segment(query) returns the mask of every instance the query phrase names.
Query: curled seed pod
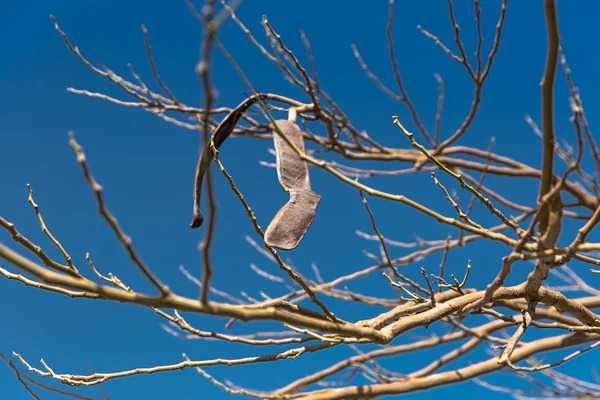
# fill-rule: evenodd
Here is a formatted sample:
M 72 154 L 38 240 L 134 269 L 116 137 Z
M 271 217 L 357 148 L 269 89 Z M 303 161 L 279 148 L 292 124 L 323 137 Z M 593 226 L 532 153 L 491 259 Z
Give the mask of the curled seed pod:
M 245 111 L 260 99 L 270 98 L 270 94 L 256 94 L 247 98 L 228 114 L 218 126 L 215 131 L 212 138 L 215 148 L 219 149 L 224 142 L 234 129 L 237 123 Z M 201 227 L 203 223 L 203 216 L 200 209 L 202 183 L 211 161 L 213 157 L 213 153 L 208 142 L 204 148 L 198 160 L 195 177 L 193 203 L 193 218 L 190 227 L 195 229 Z
M 277 172 L 279 181 L 282 187 L 290 196 L 288 203 L 281 208 L 266 230 L 264 239 L 266 244 L 275 248 L 288 251 L 296 248 L 310 227 L 314 219 L 321 196 L 311 191 L 308 165 L 277 132 L 273 132 L 274 143 L 276 151 Z M 215 148 L 218 150 L 233 130 L 245 111 L 260 99 L 269 99 L 273 95 L 265 94 L 255 94 L 242 102 L 226 116 L 216 129 L 212 137 Z M 202 182 L 214 155 L 208 142 L 204 148 L 198 160 L 195 177 L 193 219 L 189 227 L 197 228 L 203 225 L 203 216 L 200 209 Z M 279 120 L 275 122 L 283 134 L 301 150 L 306 151 L 301 130 L 295 123 L 287 120 Z

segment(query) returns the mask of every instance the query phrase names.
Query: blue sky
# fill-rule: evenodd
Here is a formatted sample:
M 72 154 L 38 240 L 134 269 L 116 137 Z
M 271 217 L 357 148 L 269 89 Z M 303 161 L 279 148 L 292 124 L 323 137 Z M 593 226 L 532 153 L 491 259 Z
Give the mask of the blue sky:
M 197 134 L 171 125 L 147 113 L 68 93 L 66 87 L 98 91 L 125 99 L 117 89 L 82 65 L 65 47 L 49 19 L 51 13 L 86 57 L 128 77 L 127 63 L 131 63 L 147 83 L 154 86 L 147 64 L 140 25 L 147 26 L 160 75 L 181 101 L 190 105 L 202 105 L 200 85 L 194 73 L 202 31 L 182 1 L 3 1 L 2 6 L 0 79 L 2 91 L 0 98 L 0 214 L 55 257 L 61 257 L 43 235 L 28 203 L 26 183 L 30 183 L 46 222 L 83 271 L 87 251 L 101 271 L 113 273 L 136 290 L 150 290 L 95 210 L 95 202 L 66 139 L 70 129 L 84 148 L 96 179 L 104 186 L 107 203 L 148 265 L 178 294 L 196 297 L 198 289 L 178 271 L 179 264 L 199 275 L 200 259 L 197 248 L 204 231 L 190 231 L 192 183 L 199 143 Z M 43 357 L 57 372 L 86 374 L 90 362 L 96 371 L 105 372 L 181 362 L 183 351 L 196 360 L 268 354 L 276 350 L 205 341 L 182 341 L 162 331 L 159 318 L 144 308 L 97 301 L 75 300 L 28 288 L 12 281 L 0 280 L 3 326 L 0 330 L 0 348 L 6 355 L 15 350 L 35 365 Z M 356 44 L 366 62 L 383 81 L 393 88 L 385 35 L 388 2 L 324 1 L 306 0 L 302 2 L 247 1 L 236 13 L 265 45 L 260 19 L 264 13 L 289 46 L 305 61 L 298 29 L 303 28 L 311 42 L 321 82 L 355 123 L 383 145 L 408 148 L 408 143 L 390 121 L 397 114 L 409 130 L 415 129 L 405 108 L 380 93 L 359 68 L 349 45 Z M 491 137 L 496 137 L 496 151 L 538 168 L 541 162 L 540 142 L 525 122 L 525 114 L 540 122 L 540 85 L 546 49 L 542 2 L 510 2 L 499 55 L 484 89 L 482 108 L 462 144 L 486 149 Z M 415 29 L 420 24 L 454 48 L 445 1 L 398 1 L 393 32 L 399 64 L 408 91 L 429 131 L 433 130 L 437 96 L 436 71 L 444 78 L 446 94 L 441 137 L 446 138 L 460 125 L 472 100 L 472 86 L 464 70 Z M 370 233 L 370 223 L 357 193 L 323 172 L 312 169 L 313 189 L 324 197 L 313 226 L 299 248 L 288 255 L 300 272 L 309 275 L 314 261 L 326 280 L 372 265 L 361 249 L 377 253 L 377 244 L 357 238 L 355 228 Z M 250 270 L 251 263 L 276 274 L 276 266 L 255 251 L 243 237 L 255 237 L 250 223 L 222 175 L 215 175 L 219 212 L 214 251 L 215 287 L 237 294 L 242 290 L 255 297 L 262 288 L 273 297 L 283 291 Z M 559 0 L 559 23 L 564 49 L 580 90 L 593 130 L 600 83 L 597 72 L 600 54 L 592 50 L 599 33 L 596 2 Z M 241 139 L 228 141 L 220 156 L 265 227 L 286 200 L 271 169 L 260 166 L 259 160 L 272 161 L 268 142 Z M 112 399 L 229 398 L 193 370 L 115 380 L 103 386 Z M 275 388 L 343 358 L 350 353 L 336 350 L 269 365 L 209 369 L 215 376 L 259 391 Z M 220 38 L 259 90 L 293 96 L 299 95 L 259 53 L 231 20 L 220 31 Z M 456 232 L 401 205 L 370 199 L 380 230 L 392 239 L 410 241 L 415 233 L 426 239 L 442 239 Z M 462 275 L 467 259 L 473 260 L 472 286 L 482 287 L 494 277 L 507 249 L 496 244 L 483 243 L 451 253 L 446 271 Z M 455 214 L 426 174 L 414 176 L 372 180 L 367 183 L 387 191 L 404 194 L 451 217 Z M 213 82 L 219 92 L 218 106 L 236 106 L 248 90 L 221 54 L 214 53 Z M 533 206 L 538 188 L 533 180 L 508 181 L 490 177 L 491 185 L 510 199 Z M 567 87 L 559 70 L 556 97 L 556 131 L 558 137 L 573 142 Z M 456 14 L 469 55 L 474 53 L 476 39 L 472 3 L 457 1 Z M 434 359 L 437 353 L 427 352 L 383 361 L 385 366 L 405 373 Z M 500 1 L 482 0 L 485 55 L 490 49 Z M 0 365 L 0 380 L 4 399 L 29 398 L 8 368 Z M 408 396 L 423 399 L 458 390 L 497 399 L 501 396 L 469 383 L 452 389 L 444 388 Z M 361 319 L 373 314 L 359 307 L 327 299 L 328 306 L 345 319 Z M 380 276 L 349 285 L 363 293 L 392 293 Z M 595 355 L 588 354 L 562 369 L 589 378 Z M 189 321 L 204 330 L 223 330 L 225 320 L 189 317 Z M 440 254 L 424 259 L 419 265 L 436 273 Z M 521 281 L 531 267 L 521 264 L 508 283 Z M 493 222 L 480 207 L 473 214 L 482 224 Z M 482 361 L 487 355 L 482 350 L 471 354 L 469 361 Z M 418 279 L 417 265 L 402 271 Z M 238 333 L 250 332 L 254 325 L 238 325 Z M 404 335 L 394 343 L 415 341 L 414 336 Z M 489 381 L 501 384 L 508 378 L 500 374 Z M 406 254 L 406 250 L 392 249 L 392 258 Z M 11 243 L 9 234 L 0 233 L 0 242 Z M 270 331 L 277 325 L 254 324 Z M 99 397 L 97 389 L 80 391 Z M 574 264 L 586 276 L 587 267 Z

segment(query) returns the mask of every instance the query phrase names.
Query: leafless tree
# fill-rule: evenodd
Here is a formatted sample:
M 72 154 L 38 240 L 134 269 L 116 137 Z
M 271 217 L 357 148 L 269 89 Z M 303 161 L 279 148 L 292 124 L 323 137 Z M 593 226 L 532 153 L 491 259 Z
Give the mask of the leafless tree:
M 37 368 L 16 352 L 13 359 L 4 358 L 25 388 L 36 398 L 32 388 L 44 389 L 43 377 L 72 387 L 100 385 L 112 380 L 192 368 L 226 393 L 264 399 L 362 399 L 420 391 L 472 380 L 485 387 L 518 398 L 600 398 L 600 384 L 559 372 L 556 368 L 600 345 L 600 318 L 593 310 L 600 307 L 600 291 L 589 284 L 600 271 L 583 267 L 600 265 L 600 244 L 585 241 L 600 220 L 600 154 L 587 121 L 582 101 L 561 47 L 555 0 L 541 0 L 547 29 L 547 55 L 542 85 L 542 119 L 540 129 L 530 117 L 526 120 L 541 139 L 542 169 L 494 152 L 494 140 L 484 149 L 457 144 L 466 136 L 479 111 L 483 89 L 500 51 L 508 0 L 496 1 L 498 18 L 490 50 L 484 55 L 480 0 L 473 1 L 477 45 L 472 57 L 463 42 L 452 0 L 446 2 L 454 37 L 445 39 L 419 26 L 420 33 L 462 67 L 472 83 L 473 99 L 461 125 L 445 139 L 440 132 L 445 93 L 442 77 L 436 74 L 439 90 L 434 132 L 428 132 L 406 90 L 392 37 L 395 0 L 390 0 L 386 34 L 395 87 L 389 87 L 371 71 L 355 45 L 352 50 L 360 67 L 383 93 L 409 111 L 412 122 L 389 115 L 405 141 L 400 149 L 383 146 L 355 125 L 320 83 L 307 36 L 301 32 L 304 49 L 291 49 L 265 16 L 262 21 L 265 37 L 256 36 L 235 14 L 239 0 L 221 6 L 209 0 L 198 10 L 190 1 L 186 4 L 205 30 L 197 70 L 202 85 L 204 103 L 201 108 L 182 104 L 161 79 L 154 62 L 147 31 L 143 31 L 148 60 L 160 92 L 152 91 L 131 67 L 128 79 L 105 67 L 95 67 L 71 41 L 53 17 L 54 26 L 71 53 L 93 73 L 119 87 L 127 100 L 71 87 L 70 92 L 145 111 L 182 128 L 200 132 L 204 138 L 204 157 L 199 160 L 195 193 L 193 227 L 205 226 L 201 248 L 203 267 L 201 280 L 183 268 L 182 272 L 200 287 L 199 298 L 177 296 L 143 261 L 107 207 L 101 186 L 94 178 L 83 149 L 72 134 L 69 141 L 104 220 L 125 249 L 134 265 L 156 289 L 156 294 L 141 294 L 117 277 L 96 268 L 88 254 L 86 267 L 78 266 L 45 224 L 30 187 L 29 201 L 45 234 L 64 257 L 64 262 L 53 259 L 19 232 L 16 224 L 0 216 L 0 226 L 11 235 L 20 252 L 0 243 L 1 275 L 29 287 L 65 296 L 134 304 L 153 311 L 169 334 L 189 339 L 216 340 L 243 344 L 255 350 L 257 356 L 232 359 L 184 360 L 180 363 L 82 375 L 56 371 L 44 362 Z M 327 173 L 358 192 L 373 229 L 371 233 L 357 232 L 363 239 L 380 243 L 381 255 L 369 254 L 374 264 L 326 282 L 315 265 L 313 277 L 303 276 L 276 251 L 294 249 L 310 227 L 321 197 L 310 191 L 309 167 Z M 212 160 L 238 198 L 256 232 L 255 247 L 277 265 L 281 273 L 254 268 L 258 274 L 281 285 L 289 292 L 281 297 L 240 298 L 211 286 L 216 197 L 211 170 Z M 220 159 L 218 148 L 228 136 L 275 141 L 276 164 L 262 163 L 277 170 L 280 183 L 292 198 L 263 233 L 249 204 Z M 315 367 L 314 372 L 266 393 L 216 380 L 209 372 L 211 366 L 274 363 L 327 351 L 334 347 L 348 347 L 357 355 Z M 300 99 L 277 93 L 258 93 L 218 37 L 219 28 L 229 19 L 246 34 L 249 43 L 305 95 Z M 382 216 L 372 211 L 366 199 L 374 197 L 396 203 L 458 231 L 459 235 L 404 243 L 383 236 L 376 223 Z M 484 288 L 469 287 L 470 261 L 465 260 L 464 277 L 447 276 L 445 269 L 448 253 L 476 242 L 494 242 L 507 246 L 503 260 L 490 260 L 488 268 L 498 268 L 497 277 Z M 371 177 L 387 178 L 427 173 L 456 212 L 454 216 L 446 216 L 411 199 L 409 192 L 389 193 L 368 184 Z M 248 98 L 237 108 L 214 108 L 211 57 L 217 51 L 226 56 L 247 86 Z M 181 312 L 225 319 L 227 329 L 237 322 L 269 321 L 281 325 L 281 331 L 239 335 L 201 330 L 188 323 Z M 554 127 L 554 86 L 561 69 L 570 90 L 574 147 L 558 143 Z M 485 182 L 490 175 L 508 182 L 525 179 L 540 182 L 537 204 L 525 205 L 511 201 Z M 384 368 L 378 360 L 440 348 L 427 367 L 406 374 Z M 327 298 L 372 307 L 372 317 L 365 320 L 343 320 L 327 307 Z M 382 273 L 380 284 L 398 295 L 390 298 L 374 297 L 347 289 L 344 284 Z M 530 390 L 493 386 L 485 378 L 496 373 L 507 373 L 530 384 Z M 395 339 L 418 328 L 436 326 L 441 334 L 418 338 L 411 344 L 394 344 Z M 403 274 L 424 259 L 438 255 L 441 259 L 439 271 L 420 270 L 419 280 Z M 525 281 L 512 287 L 504 284 L 516 262 L 532 269 Z M 474 221 L 473 208 L 480 207 L 497 220 L 496 225 Z M 488 348 L 489 359 L 474 363 L 468 359 L 473 349 Z M 206 220 L 199 211 L 203 177 L 208 207 Z M 393 260 L 389 247 L 405 249 L 407 255 Z M 549 274 L 565 282 L 560 286 L 548 286 Z M 244 112 L 252 106 L 261 110 L 262 119 Z M 530 330 L 538 330 L 534 340 L 526 342 L 521 339 Z M 464 205 L 448 186 L 454 186 L 469 202 Z M 546 364 L 538 360 L 558 351 L 561 355 Z M 364 169 L 365 161 L 381 163 L 380 169 Z M 592 170 L 583 170 L 583 157 L 591 157 Z M 558 238 L 571 237 L 569 246 L 558 247 Z M 565 220 L 578 227 L 576 232 L 562 228 Z M 415 135 L 404 128 L 411 122 L 416 127 Z M 391 164 L 407 164 L 404 169 L 388 169 Z M 296 54 L 306 52 L 307 66 Z M 378 346 L 373 350 L 360 350 L 368 344 Z M 274 116 L 283 112 L 287 118 L 276 120 Z M 358 378 L 371 383 L 357 386 Z

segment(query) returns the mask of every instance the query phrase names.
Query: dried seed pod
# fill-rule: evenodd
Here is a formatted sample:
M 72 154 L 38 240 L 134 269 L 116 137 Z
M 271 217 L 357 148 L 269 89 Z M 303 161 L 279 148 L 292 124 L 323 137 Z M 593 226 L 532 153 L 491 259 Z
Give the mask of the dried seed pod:
M 226 116 L 216 129 L 212 137 L 215 148 L 219 149 L 224 142 L 234 129 L 237 123 L 245 111 L 260 99 L 270 98 L 270 94 L 256 94 L 249 97 L 241 103 Z M 204 148 L 198 160 L 195 177 L 193 203 L 193 219 L 190 225 L 191 228 L 198 228 L 202 226 L 203 222 L 203 216 L 200 209 L 202 183 L 211 161 L 213 157 L 213 153 L 208 142 Z
M 310 190 L 310 182 L 308 165 L 277 132 L 273 132 L 274 143 L 276 151 L 276 161 L 278 178 L 282 187 L 290 196 L 288 203 L 279 211 L 266 230 L 264 238 L 266 244 L 275 248 L 288 251 L 296 248 L 310 227 L 314 219 L 321 197 Z M 260 99 L 269 99 L 272 95 L 267 94 L 255 94 L 242 102 L 224 118 L 215 131 L 211 139 L 218 150 L 230 134 L 245 111 Z M 189 227 L 198 228 L 203 224 L 203 218 L 200 208 L 202 182 L 213 157 L 213 151 L 207 143 L 200 156 L 197 164 L 194 189 L 194 199 L 193 220 Z M 279 120 L 275 122 L 283 134 L 300 149 L 304 152 L 305 148 L 301 130 L 295 123 L 287 120 Z
M 273 132 L 273 136 L 276 153 L 276 164 L 279 181 L 282 187 L 290 196 L 290 200 L 276 215 L 269 225 L 265 233 L 265 243 L 272 247 L 287 251 L 295 249 L 311 226 L 322 197 L 310 190 L 310 181 L 308 164 L 296 152 L 277 132 Z M 275 122 L 283 134 L 293 143 L 304 152 L 305 148 L 302 133 L 298 125 L 288 120 L 279 120 Z

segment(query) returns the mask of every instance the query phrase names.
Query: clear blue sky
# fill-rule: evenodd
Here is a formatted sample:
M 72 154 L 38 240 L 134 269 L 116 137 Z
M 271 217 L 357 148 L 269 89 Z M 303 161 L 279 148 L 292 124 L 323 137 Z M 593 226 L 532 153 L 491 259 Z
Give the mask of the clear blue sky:
M 204 231 L 190 231 L 192 181 L 199 143 L 196 133 L 172 126 L 149 114 L 65 92 L 68 86 L 125 97 L 109 83 L 89 71 L 67 50 L 48 17 L 52 12 L 73 43 L 93 62 L 101 62 L 127 77 L 127 62 L 152 86 L 139 25 L 147 25 L 160 74 L 180 100 L 190 105 L 202 105 L 200 86 L 194 72 L 202 31 L 182 1 L 31 1 L 3 0 L 0 49 L 0 214 L 55 257 L 60 256 L 44 237 L 26 200 L 29 182 L 48 225 L 85 272 L 85 252 L 89 252 L 100 271 L 111 272 L 141 292 L 149 289 L 95 210 L 95 202 L 66 139 L 72 129 L 86 152 L 95 177 L 104 187 L 109 206 L 149 266 L 177 293 L 196 297 L 198 289 L 178 272 L 179 264 L 199 275 L 200 260 L 197 248 Z M 270 354 L 276 350 L 205 341 L 181 341 L 161 330 L 161 320 L 147 309 L 99 301 L 75 300 L 29 288 L 12 281 L 0 280 L 0 348 L 6 355 L 15 350 L 36 366 L 42 357 L 59 373 L 88 373 L 88 362 L 100 373 L 180 362 L 184 351 L 194 360 Z M 302 27 L 311 41 L 321 82 L 358 126 L 385 145 L 408 148 L 408 144 L 390 121 L 395 113 L 414 131 L 406 110 L 380 93 L 361 71 L 349 46 L 355 42 L 371 69 L 393 87 L 385 37 L 387 1 L 307 1 L 299 2 L 277 1 L 245 2 L 237 14 L 264 44 L 260 17 L 265 13 L 289 46 L 305 60 L 298 30 Z M 491 136 L 496 137 L 496 151 L 539 168 L 541 161 L 539 141 L 524 121 L 525 113 L 540 121 L 540 85 L 546 48 L 542 1 L 510 1 L 501 49 L 484 92 L 482 109 L 462 144 L 486 148 Z M 447 84 L 441 136 L 447 137 L 459 126 L 471 103 L 472 87 L 463 69 L 415 29 L 418 23 L 454 47 L 445 1 L 397 1 L 394 34 L 398 59 L 407 89 L 427 127 L 432 131 L 438 90 L 432 73 L 440 73 Z M 327 280 L 372 265 L 361 249 L 377 253 L 377 244 L 357 238 L 354 229 L 370 232 L 370 224 L 357 193 L 321 171 L 313 170 L 313 188 L 324 196 L 315 223 L 298 250 L 287 255 L 301 272 L 309 275 L 314 260 Z M 238 295 L 241 290 L 257 298 L 260 289 L 274 296 L 283 292 L 251 271 L 250 263 L 277 274 L 275 266 L 255 251 L 243 237 L 255 237 L 249 221 L 221 175 L 215 175 L 219 212 L 214 253 L 214 286 Z M 559 1 L 559 21 L 563 45 L 593 128 L 600 84 L 597 73 L 600 59 L 595 38 L 600 37 L 597 1 Z M 275 170 L 259 166 L 259 160 L 272 161 L 268 143 L 239 138 L 226 143 L 221 157 L 265 227 L 286 198 L 275 179 Z M 111 381 L 103 387 L 113 399 L 224 399 L 229 397 L 192 370 Z M 349 353 L 335 350 L 268 365 L 209 369 L 219 379 L 229 379 L 241 386 L 262 390 L 275 388 L 336 361 Z M 258 53 L 235 24 L 228 22 L 219 36 L 259 90 L 294 96 L 298 93 Z M 414 232 L 425 239 L 441 239 L 453 231 L 403 206 L 370 199 L 382 233 L 394 239 L 410 241 Z M 451 254 L 447 270 L 461 275 L 468 259 L 474 260 L 471 286 L 483 287 L 496 273 L 507 249 L 497 245 L 482 244 Z M 376 187 L 415 198 L 451 217 L 454 213 L 425 173 L 417 176 L 368 181 Z M 221 55 L 216 52 L 213 70 L 214 83 L 219 91 L 218 106 L 237 106 L 247 89 Z M 556 133 L 573 144 L 567 88 L 559 70 L 556 101 Z M 509 199 L 534 205 L 538 185 L 529 179 L 512 182 L 490 179 Z M 469 54 L 474 53 L 475 37 L 472 2 L 456 1 L 457 16 Z M 428 352 L 383 361 L 384 366 L 404 373 L 433 361 L 437 354 Z M 500 1 L 482 0 L 485 55 L 491 45 Z M 5 365 L 0 366 L 0 397 L 15 400 L 29 398 Z M 501 396 L 469 383 L 413 395 L 408 398 L 432 398 L 456 389 L 497 399 Z M 326 299 L 328 305 L 343 318 L 354 320 L 370 316 L 362 308 Z M 349 285 L 363 293 L 392 293 L 380 276 Z M 562 369 L 588 378 L 596 355 L 588 354 Z M 223 331 L 224 320 L 188 318 L 201 329 Z M 520 281 L 531 268 L 523 263 L 511 277 L 510 284 Z M 418 264 L 436 273 L 440 254 Z M 482 349 L 468 356 L 474 363 L 488 357 Z M 474 215 L 483 223 L 492 222 L 480 208 Z M 402 272 L 418 279 L 417 265 Z M 405 335 L 393 343 L 415 341 L 415 336 Z M 393 258 L 406 254 L 406 250 L 392 249 Z M 238 326 L 238 332 L 249 332 L 254 325 Z M 502 373 L 490 381 L 510 382 Z M 10 243 L 10 237 L 3 231 L 0 241 Z M 277 325 L 254 324 L 270 331 Z M 97 389 L 80 391 L 99 397 Z M 588 267 L 575 265 L 585 275 Z M 42 392 L 42 399 L 55 398 Z

